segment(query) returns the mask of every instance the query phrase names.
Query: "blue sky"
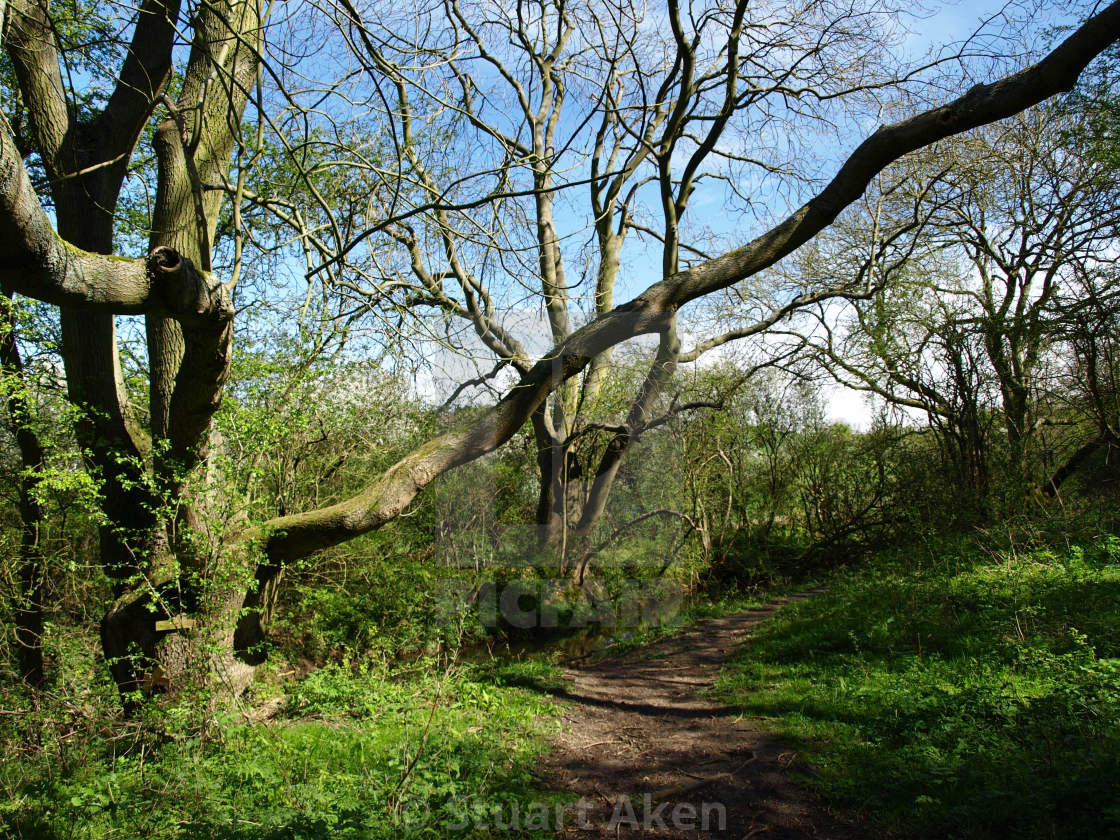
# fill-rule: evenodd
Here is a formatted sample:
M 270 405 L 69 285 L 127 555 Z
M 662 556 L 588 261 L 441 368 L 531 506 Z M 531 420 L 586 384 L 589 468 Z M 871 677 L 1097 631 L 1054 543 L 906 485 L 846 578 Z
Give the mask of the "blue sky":
M 912 33 L 904 40 L 904 51 L 916 56 L 969 37 L 981 22 L 1008 7 L 1013 16 L 1022 17 L 1029 4 L 979 0 L 974 2 L 926 3 L 907 24 Z M 765 228 L 767 219 L 784 215 L 787 205 L 776 191 L 767 195 L 765 186 L 757 196 L 763 206 L 759 219 L 738 210 L 726 190 L 714 189 L 706 194 L 698 193 L 689 206 L 693 228 L 709 230 L 719 241 L 713 251 L 745 242 Z M 626 256 L 626 266 L 619 281 L 615 302 L 625 301 L 657 279 L 660 273 L 660 250 L 656 243 L 631 237 Z M 575 254 L 589 239 L 588 219 L 580 215 L 580 209 L 566 209 L 566 200 L 558 201 L 558 222 L 562 234 L 568 237 L 566 249 L 571 258 L 567 267 L 569 283 L 574 283 L 581 276 Z M 821 141 L 828 146 L 815 163 L 814 177 L 826 177 L 861 139 L 860 126 L 848 125 L 846 134 L 840 132 Z M 533 350 L 544 346 L 532 333 L 539 331 L 540 322 L 526 307 L 533 303 L 524 299 L 511 314 L 512 321 L 531 336 L 524 343 Z M 336 62 L 346 64 L 345 58 L 327 49 L 300 66 L 312 74 L 337 72 Z M 1032 21 L 1034 26 L 1068 20 L 1070 6 L 1064 3 L 1041 3 Z M 835 404 L 844 406 L 837 415 L 855 421 L 861 416 L 860 399 L 848 397 L 834 399 Z M 293 282 L 298 286 L 301 267 L 293 264 Z M 586 295 L 589 290 L 586 282 L 575 294 Z M 584 190 L 577 190 L 582 203 Z
M 1004 26 L 999 14 L 1006 9 L 1010 17 L 1026 21 L 1034 29 L 1071 19 L 1068 4 L 1037 4 L 993 2 L 954 2 L 938 4 L 928 3 L 906 23 L 911 33 L 903 39 L 900 49 L 915 59 L 969 38 L 986 19 L 997 18 L 990 28 L 994 38 Z M 758 218 L 736 210 L 726 190 L 716 189 L 706 194 L 698 192 L 689 206 L 694 229 L 705 228 L 716 236 L 721 243 L 713 248 L 714 252 L 743 243 L 764 230 L 769 219 L 780 218 L 790 207 L 790 199 L 771 193 Z M 646 287 L 660 276 L 660 250 L 656 242 L 630 237 L 615 300 L 621 303 Z M 581 277 L 575 254 L 590 238 L 589 221 L 580 208 L 584 191 L 576 189 L 570 206 L 563 197 L 558 201 L 557 221 L 570 258 L 567 268 L 569 284 L 574 285 Z M 849 123 L 839 131 L 820 141 L 828 146 L 818 153 L 812 173 L 816 178 L 827 178 L 874 125 Z M 863 427 L 869 422 L 872 410 L 865 405 L 862 395 L 833 389 L 829 397 L 831 416 Z M 511 322 L 533 350 L 544 349 L 540 334 L 545 330 L 543 317 L 532 311 L 533 301 L 523 299 L 511 313 Z M 990 77 L 980 70 L 973 78 L 966 77 L 942 90 L 944 100 L 963 93 L 973 83 Z M 447 386 L 462 377 L 464 363 L 448 361 Z M 440 376 L 425 382 L 423 389 L 440 390 Z M 590 290 L 587 282 L 572 291 L 574 296 L 586 296 Z M 1025 44 L 1020 32 L 1009 41 L 1020 49 Z M 489 355 L 481 353 L 485 370 L 492 366 Z M 804 197 L 804 193 L 791 199 L 795 205 Z

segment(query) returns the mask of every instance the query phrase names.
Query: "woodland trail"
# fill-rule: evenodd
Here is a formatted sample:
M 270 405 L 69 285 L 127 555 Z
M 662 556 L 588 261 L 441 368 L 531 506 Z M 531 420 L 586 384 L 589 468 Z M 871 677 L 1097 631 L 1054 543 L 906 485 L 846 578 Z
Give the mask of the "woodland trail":
M 567 688 L 553 693 L 569 703 L 563 715 L 563 728 L 541 768 L 550 786 L 578 797 L 581 805 L 571 811 L 557 839 L 624 838 L 718 838 L 782 840 L 869 838 L 876 832 L 831 812 L 821 798 L 790 781 L 789 770 L 800 757 L 750 720 L 704 696 L 726 660 L 745 642 L 756 627 L 786 604 L 811 597 L 816 592 L 803 592 L 745 612 L 703 622 L 672 638 L 585 666 L 570 668 L 565 674 Z

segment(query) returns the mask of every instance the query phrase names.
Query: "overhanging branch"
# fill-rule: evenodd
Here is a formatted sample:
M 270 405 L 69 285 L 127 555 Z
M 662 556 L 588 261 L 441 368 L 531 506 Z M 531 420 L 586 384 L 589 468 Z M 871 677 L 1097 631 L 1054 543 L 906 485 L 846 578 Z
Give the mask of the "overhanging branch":
M 777 226 L 741 248 L 657 282 L 633 300 L 601 316 L 575 332 L 529 370 L 512 390 L 473 425 L 444 435 L 416 449 L 353 498 L 322 509 L 271 520 L 250 535 L 262 539 L 270 564 L 276 565 L 340 543 L 374 529 L 397 517 L 435 477 L 491 451 L 506 443 L 559 384 L 580 371 L 598 354 L 633 337 L 665 330 L 681 305 L 745 279 L 782 259 L 829 225 L 844 208 L 860 197 L 877 173 L 906 154 L 953 135 L 1009 116 L 1070 88 L 1091 60 L 1120 37 L 1120 2 L 1115 2 L 1081 26 L 1038 64 L 991 84 L 975 86 L 962 97 L 898 123 L 882 127 L 856 149 L 829 184 L 819 194 Z

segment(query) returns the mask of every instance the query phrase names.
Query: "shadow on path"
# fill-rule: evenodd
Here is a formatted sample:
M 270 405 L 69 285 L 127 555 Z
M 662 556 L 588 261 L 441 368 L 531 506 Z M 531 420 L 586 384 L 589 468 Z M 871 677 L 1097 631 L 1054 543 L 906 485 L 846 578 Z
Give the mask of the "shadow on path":
M 565 672 L 569 687 L 551 692 L 571 704 L 563 714 L 564 732 L 553 742 L 553 751 L 542 760 L 545 781 L 579 800 L 558 837 L 567 840 L 598 838 L 759 838 L 763 840 L 849 839 L 874 837 L 874 832 L 830 812 L 821 799 L 790 781 L 788 771 L 799 757 L 749 720 L 702 695 L 715 680 L 722 665 L 758 625 L 784 605 L 813 596 L 816 590 L 781 599 L 764 607 L 704 622 L 673 638 Z

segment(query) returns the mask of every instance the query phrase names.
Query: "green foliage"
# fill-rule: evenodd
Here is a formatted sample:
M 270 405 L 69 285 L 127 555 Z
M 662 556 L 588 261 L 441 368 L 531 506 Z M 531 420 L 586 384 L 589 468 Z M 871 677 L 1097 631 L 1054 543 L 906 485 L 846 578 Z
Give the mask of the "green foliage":
M 292 660 L 304 658 L 319 662 L 338 657 L 348 651 L 388 659 L 442 649 L 454 649 L 482 630 L 476 619 L 470 620 L 472 606 L 462 591 L 462 579 L 444 568 L 402 550 L 396 543 L 400 534 L 378 533 L 362 539 L 353 546 L 354 555 L 329 561 L 325 558 L 290 568 L 274 630 L 281 654 Z
M 66 711 L 62 705 L 17 718 L 3 718 L 5 753 L 0 785 L 0 833 L 17 838 L 96 838 L 119 834 L 147 838 L 327 838 L 470 837 L 501 836 L 493 821 L 463 818 L 476 811 L 508 813 L 514 803 L 552 802 L 550 795 L 537 792 L 530 771 L 556 709 L 536 694 L 481 679 L 482 670 L 427 662 L 407 674 L 351 663 L 325 667 L 292 686 L 283 697 L 283 717 L 255 724 L 239 716 L 212 720 L 205 733 L 174 729 L 175 708 L 160 714 L 165 736 L 155 737 L 151 720 L 145 731 L 94 720 L 72 719 L 65 739 L 54 745 L 45 737 L 35 749 L 32 732 L 57 732 Z M 26 745 L 16 761 L 15 743 Z
M 924 546 L 887 552 L 868 568 L 838 578 L 828 593 L 786 610 L 763 628 L 723 677 L 717 691 L 749 714 L 764 717 L 776 731 L 803 744 L 808 756 L 806 779 L 848 805 L 878 817 L 888 828 L 930 837 L 1104 837 L 1120 831 L 1120 538 L 1097 534 L 1076 545 L 1040 540 L 988 550 L 978 539 L 934 540 Z

